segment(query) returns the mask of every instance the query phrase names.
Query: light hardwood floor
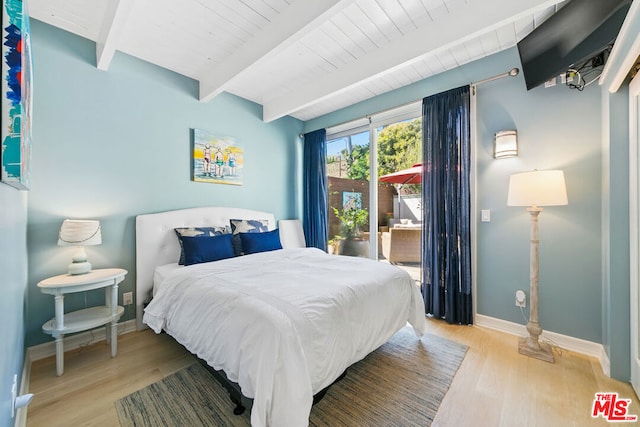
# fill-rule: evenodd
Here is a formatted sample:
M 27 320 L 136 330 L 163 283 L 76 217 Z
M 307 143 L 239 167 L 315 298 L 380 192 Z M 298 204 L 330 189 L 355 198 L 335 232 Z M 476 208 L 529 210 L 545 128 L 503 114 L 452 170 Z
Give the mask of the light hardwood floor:
M 517 351 L 517 337 L 475 326 L 457 326 L 434 320 L 428 320 L 428 332 L 468 345 L 469 350 L 440 407 L 433 426 L 541 426 L 570 426 L 611 425 L 601 418 L 591 419 L 591 410 L 595 392 L 617 392 L 621 398 L 633 399 L 629 413 L 640 416 L 640 404 L 629 384 L 609 379 L 603 373 L 597 360 L 567 351 L 555 352 L 557 363 L 551 364 L 519 355 Z M 82 350 L 73 350 L 65 353 L 65 374 L 56 378 L 54 356 L 32 364 L 30 391 L 36 395 L 28 410 L 27 426 L 31 427 L 80 426 L 119 426 L 114 402 L 123 397 L 193 363 L 194 358 L 166 335 L 156 335 L 150 330 L 120 335 L 117 358 L 110 358 L 107 344 L 101 341 Z

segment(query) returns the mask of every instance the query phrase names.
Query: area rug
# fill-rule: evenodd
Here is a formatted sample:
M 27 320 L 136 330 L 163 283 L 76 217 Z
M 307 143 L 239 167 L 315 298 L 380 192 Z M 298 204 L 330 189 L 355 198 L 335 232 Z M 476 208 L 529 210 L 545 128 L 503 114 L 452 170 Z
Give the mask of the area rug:
M 430 425 L 467 351 L 467 346 L 427 333 L 420 341 L 410 328 L 403 328 L 386 343 L 362 360 L 350 367 L 345 378 L 332 386 L 322 400 L 312 408 L 309 422 L 310 426 L 426 426 Z M 233 406 L 227 392 L 198 362 L 184 369 L 117 401 L 116 408 L 121 426 L 151 427 L 166 426 L 250 426 L 250 410 L 239 416 L 233 415 Z

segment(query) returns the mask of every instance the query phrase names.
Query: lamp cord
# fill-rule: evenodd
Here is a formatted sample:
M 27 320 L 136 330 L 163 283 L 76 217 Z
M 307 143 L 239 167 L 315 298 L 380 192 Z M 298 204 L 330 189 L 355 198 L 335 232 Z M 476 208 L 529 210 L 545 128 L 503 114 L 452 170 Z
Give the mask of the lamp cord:
M 79 345 L 80 352 L 84 351 L 84 349 L 93 343 L 95 339 L 94 329 L 92 329 L 88 331 L 90 332 L 91 338 L 84 342 Z M 117 337 L 119 337 L 125 332 L 125 328 L 124 322 L 116 324 Z M 87 293 L 88 292 L 84 292 L 84 301 L 85 309 L 88 308 Z M 126 312 L 126 307 L 125 310 Z
M 563 350 L 564 350 L 558 343 L 546 336 L 542 339 L 542 341 L 547 343 L 548 344 L 554 349 L 557 351 L 559 356 L 562 356 Z M 525 326 L 528 322 L 528 320 L 525 315 L 523 307 L 519 307 L 523 318 L 525 322 Z
M 85 348 L 92 344 L 95 340 L 95 336 L 92 328 L 91 330 L 89 330 L 91 337 L 88 341 L 84 342 L 79 345 L 80 352 L 84 351 Z M 84 303 L 85 307 L 83 308 L 87 309 L 88 307 L 87 294 L 86 290 L 83 294 L 84 294 Z

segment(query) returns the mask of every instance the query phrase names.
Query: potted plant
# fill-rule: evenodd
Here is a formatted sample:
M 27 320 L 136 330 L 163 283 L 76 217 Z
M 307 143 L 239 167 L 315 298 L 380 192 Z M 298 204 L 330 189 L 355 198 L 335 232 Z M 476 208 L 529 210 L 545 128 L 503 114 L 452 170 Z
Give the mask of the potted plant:
M 341 239 L 342 238 L 338 235 L 333 238 L 328 240 L 328 245 L 327 252 L 330 254 L 338 254 L 339 250 L 339 243 Z
M 368 257 L 369 255 L 369 241 L 362 238 L 363 229 L 368 223 L 368 210 L 354 207 L 340 210 L 334 207 L 333 212 L 340 221 L 340 236 L 335 236 L 339 239 L 338 254 L 342 255 Z

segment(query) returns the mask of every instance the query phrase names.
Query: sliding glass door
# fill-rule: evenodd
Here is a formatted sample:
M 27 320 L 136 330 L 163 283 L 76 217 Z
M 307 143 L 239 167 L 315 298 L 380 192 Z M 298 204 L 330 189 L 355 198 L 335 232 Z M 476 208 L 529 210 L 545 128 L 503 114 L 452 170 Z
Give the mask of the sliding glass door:
M 369 257 L 370 249 L 368 238 L 370 215 L 370 197 L 368 173 L 371 141 L 369 128 L 363 131 L 359 128 L 354 132 L 327 139 L 327 161 L 329 221 L 328 227 L 329 251 L 337 254 L 353 256 Z
M 327 129 L 327 169 L 329 184 L 329 250 L 342 255 L 361 256 L 416 268 L 416 278 L 419 274 L 421 205 L 420 176 L 402 176 L 402 172 L 420 164 L 422 152 L 420 106 L 418 102 L 333 128 Z

